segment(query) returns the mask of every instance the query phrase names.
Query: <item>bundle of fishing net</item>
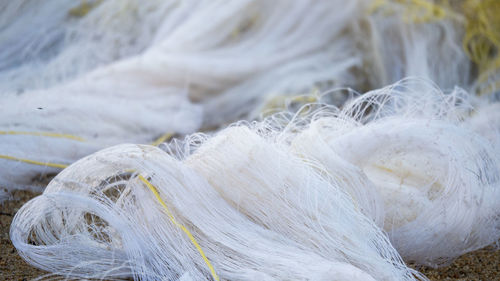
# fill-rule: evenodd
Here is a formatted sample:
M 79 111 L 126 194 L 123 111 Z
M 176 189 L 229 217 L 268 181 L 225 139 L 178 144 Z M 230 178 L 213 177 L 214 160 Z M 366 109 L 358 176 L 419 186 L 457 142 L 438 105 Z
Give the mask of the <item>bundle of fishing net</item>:
M 124 142 L 147 143 L 166 133 L 183 135 L 195 131 L 201 127 L 210 128 L 244 117 L 253 118 L 273 95 L 283 95 L 307 92 L 312 88 L 354 84 L 356 79 L 349 70 L 360 65 L 358 49 L 346 34 L 352 22 L 361 16 L 365 1 L 301 1 L 297 2 L 281 1 L 151 1 L 144 5 L 138 1 L 97 1 L 70 8 L 68 2 L 52 0 L 48 3 L 22 2 L 3 4 L 7 13 L 18 15 L 2 22 L 3 46 L 15 46 L 19 50 L 34 50 L 32 55 L 25 55 L 26 51 L 10 55 L 14 47 L 0 48 L 1 56 L 7 58 L 0 76 L 6 81 L 1 108 L 0 185 L 9 189 L 28 186 L 36 176 L 54 172 L 70 163 L 101 148 Z M 39 26 L 51 36 L 22 36 L 20 30 L 31 30 L 39 22 L 44 22 Z M 33 90 L 19 91 L 19 84 Z M 59 28 L 60 23 L 67 27 Z
M 214 94 L 228 96 L 220 99 L 229 105 L 231 100 L 245 105 L 269 92 L 295 93 L 309 90 L 314 84 L 335 85 L 354 84 L 355 77 L 343 72 L 359 64 L 360 60 L 355 43 L 345 34 L 353 23 L 363 16 L 367 1 L 352 1 L 347 5 L 338 1 L 309 1 L 297 3 L 250 0 L 233 3 L 225 1 L 152 1 L 146 5 L 140 5 L 135 1 L 84 1 L 80 6 L 69 9 L 55 0 L 42 6 L 54 7 L 49 11 L 42 10 L 32 15 L 38 8 L 34 2 L 5 4 L 7 14 L 40 21 L 50 16 L 54 9 L 66 26 L 78 25 L 63 31 L 53 30 L 56 24 L 48 20 L 47 32 L 62 33 L 64 46 L 50 49 L 58 54 L 46 59 L 44 54 L 32 54 L 35 60 L 44 67 L 60 60 L 61 71 L 43 71 L 32 67 L 33 76 L 39 77 L 45 73 L 57 72 L 54 79 L 43 77 L 37 79 L 46 82 L 65 76 L 68 72 L 85 73 L 74 69 L 93 69 L 80 65 L 89 63 L 89 56 L 103 56 L 102 61 L 91 65 L 101 65 L 116 59 L 139 56 L 113 68 L 113 75 L 124 75 L 133 71 L 152 76 L 148 82 L 167 87 L 190 88 L 190 97 L 197 102 Z M 33 27 L 22 20 L 4 23 L 6 31 L 21 48 L 28 48 L 34 44 L 56 45 L 60 43 L 42 41 L 36 36 L 31 37 L 30 43 L 24 42 L 16 31 L 21 28 L 28 29 Z M 21 73 L 24 68 L 13 62 L 7 64 L 6 69 L 16 68 Z M 24 51 L 14 61 L 30 63 L 32 59 L 21 56 Z M 140 36 L 128 31 L 128 25 L 132 23 Z M 230 89 L 250 79 L 254 80 L 236 89 Z M 273 86 L 264 86 L 268 80 L 276 81 Z M 106 56 L 108 49 L 112 52 L 125 53 Z M 5 72 L 2 76 L 12 83 L 12 79 Z M 307 12 L 311 17 L 303 18 L 300 12 Z M 27 81 L 22 81 L 23 89 L 28 88 Z M 231 104 L 231 108 L 238 110 L 239 106 Z M 240 112 L 228 114 L 239 116 Z M 81 55 L 83 50 L 90 55 Z M 45 45 L 36 49 L 49 48 Z M 78 49 L 80 53 L 75 54 L 74 49 Z M 225 110 L 220 104 L 218 109 Z M 70 18 L 77 15 L 78 19 Z
M 149 1 L 145 4 L 138 1 L 82 1 L 80 6 L 73 1 L 9 1 L 2 4 L 0 55 L 3 59 L 0 68 L 1 91 L 3 95 L 1 135 L 2 139 L 0 185 L 8 190 L 15 188 L 34 188 L 32 180 L 38 180 L 40 175 L 57 173 L 62 168 L 82 157 L 104 147 L 123 142 L 148 142 L 167 132 L 187 133 L 197 129 L 201 122 L 201 108 L 191 105 L 183 93 L 169 95 L 167 90 L 141 82 L 140 78 L 126 79 L 111 75 L 112 69 L 102 69 L 74 81 L 64 82 L 71 78 L 104 64 L 142 52 L 152 43 L 157 27 L 172 10 L 175 1 Z
M 332 277 L 377 280 L 425 278 L 406 268 L 380 228 L 384 229 L 397 250 L 406 260 L 433 266 L 441 265 L 462 254 L 496 242 L 499 238 L 500 163 L 496 135 L 482 135 L 483 114 L 490 115 L 480 107 L 474 110 L 476 100 L 460 89 L 444 94 L 431 83 L 420 80 L 406 80 L 385 88 L 367 93 L 350 101 L 341 110 L 324 104 L 306 105 L 314 111 L 276 114 L 261 122 L 239 122 L 212 136 L 197 134 L 163 145 L 164 151 L 151 146 L 123 145 L 101 151 L 81 160 L 67 168 L 52 181 L 42 195 L 32 200 L 19 211 L 11 225 L 11 238 L 18 251 L 31 264 L 54 273 L 79 277 L 155 279 L 162 278 L 186 280 L 212 277 L 233 280 L 262 279 L 323 279 Z
M 426 278 L 406 267 L 383 233 L 369 218 L 364 216 L 351 198 L 322 173 L 319 165 L 312 165 L 279 148 L 278 144 L 266 139 L 255 130 L 243 125 L 236 125 L 204 141 L 201 135 L 190 137 L 185 144 L 185 153 L 199 146 L 197 150 L 182 161 L 153 146 L 137 145 L 121 145 L 98 152 L 75 163 L 60 173 L 48 186 L 42 195 L 30 201 L 20 209 L 12 223 L 10 237 L 23 258 L 36 267 L 67 277 L 100 278 L 113 279 L 132 277 L 137 280 L 296 280 L 410 280 Z
M 360 32 L 367 35 L 358 37 L 360 45 L 364 46 L 365 62 L 365 73 L 369 74 L 367 78 L 372 89 L 381 87 L 409 76 L 431 79 L 441 88 L 448 89 L 459 86 L 474 94 L 485 95 L 493 95 L 498 99 L 499 92 L 500 58 L 500 22 L 496 16 L 500 11 L 500 2 L 493 0 L 478 1 L 474 0 L 377 0 L 372 2 L 368 16 L 362 20 Z
M 100 80 L 94 77 L 88 77 L 83 81 L 87 87 L 83 89 L 81 83 L 72 83 L 44 92 L 4 96 L 1 107 L 0 136 L 1 140 L 0 149 L 0 186 L 10 189 L 32 187 L 32 179 L 38 179 L 40 175 L 55 173 L 80 158 L 105 147 L 124 142 L 147 143 L 153 142 L 154 138 L 170 132 L 187 133 L 197 129 L 201 123 L 201 108 L 190 103 L 184 94 L 169 95 L 156 89 L 150 89 L 140 95 L 136 95 L 139 86 L 130 81 L 115 82 L 112 87 L 106 79 Z M 100 90 L 94 91 L 92 86 L 101 86 L 111 90 L 103 96 Z M 143 84 L 140 89 L 145 89 Z
M 2 36 L 0 38 L 0 91 L 24 91 L 33 89 L 50 87 L 98 67 L 120 59 L 141 53 L 153 42 L 155 33 L 165 17 L 169 17 L 178 1 L 169 1 L 105 0 L 64 1 L 58 0 L 41 1 L 33 0 L 22 0 L 18 1 L 5 1 L 0 4 L 0 28 Z
M 499 239 L 500 219 L 499 206 L 500 190 L 500 172 L 498 148 L 498 134 L 486 136 L 477 133 L 481 127 L 471 125 L 469 115 L 472 109 L 469 95 L 458 88 L 446 95 L 431 84 L 416 80 L 407 80 L 383 89 L 367 93 L 346 104 L 343 109 L 324 117 L 325 113 L 321 111 L 317 113 L 310 125 L 292 141 L 292 147 L 301 155 L 322 163 L 331 171 L 336 170 L 336 163 L 343 160 L 345 167 L 354 166 L 360 174 L 359 178 L 372 183 L 354 186 L 357 190 L 346 190 L 355 198 L 359 198 L 363 192 L 378 193 L 384 204 L 384 223 L 379 225 L 385 229 L 394 245 L 405 260 L 432 266 L 439 266 L 466 252 L 473 251 L 495 242 Z M 370 210 L 371 205 L 367 205 L 364 210 Z M 366 204 L 362 199 L 356 201 Z
M 388 243 L 371 219 L 363 215 L 362 211 L 349 195 L 343 191 L 342 185 L 350 184 L 334 180 L 319 163 L 311 163 L 291 155 L 286 146 L 282 147 L 271 138 L 267 140 L 270 128 L 265 126 L 261 127 L 258 122 L 253 131 L 242 125 L 229 128 L 207 140 L 191 155 L 186 158 L 185 163 L 204 176 L 221 195 L 226 200 L 252 220 L 291 239 L 326 258 L 337 256 L 341 253 L 348 261 L 368 272 L 377 279 L 387 279 L 394 255 L 384 249 L 381 254 L 385 259 L 376 258 L 378 250 L 387 248 Z M 199 137 L 194 138 L 199 141 Z
M 462 47 L 462 42 L 464 35 L 463 16 L 449 5 L 444 5 L 441 1 L 413 0 L 382 0 L 373 2 L 369 14 L 362 22 L 366 36 L 360 38 L 360 44 L 364 45 L 366 72 L 372 89 L 379 88 L 398 81 L 409 76 L 413 76 L 433 80 L 439 87 L 447 89 L 457 86 L 469 89 L 474 79 L 471 62 Z

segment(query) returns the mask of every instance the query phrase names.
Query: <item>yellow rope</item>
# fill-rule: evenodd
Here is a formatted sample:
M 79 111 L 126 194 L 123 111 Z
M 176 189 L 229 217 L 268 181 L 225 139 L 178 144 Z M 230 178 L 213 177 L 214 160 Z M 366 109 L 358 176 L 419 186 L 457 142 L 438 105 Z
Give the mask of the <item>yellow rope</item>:
M 394 14 L 396 11 L 390 6 L 391 2 L 403 5 L 403 20 L 408 23 L 427 23 L 440 20 L 450 15 L 450 11 L 446 9 L 444 5 L 439 5 L 430 1 L 424 0 L 375 0 L 371 6 L 368 10 L 368 13 L 373 13 L 380 9 L 390 14 Z
M 39 132 L 19 131 L 0 131 L 0 135 L 24 135 L 41 136 L 57 138 L 64 138 L 79 141 L 85 141 L 85 139 L 81 138 L 81 137 L 69 134 L 64 134 L 48 132 Z
M 0 135 L 25 135 L 38 136 L 58 138 L 64 138 L 83 142 L 86 140 L 81 137 L 69 134 L 65 134 L 48 132 L 40 132 L 18 131 L 0 131 Z M 34 160 L 22 158 L 6 155 L 0 155 L 0 159 L 12 160 L 26 163 L 36 165 L 45 166 L 64 169 L 70 165 L 65 164 L 45 162 L 42 162 Z M 162 143 L 171 138 L 174 135 L 171 133 L 166 133 L 154 141 L 151 145 L 157 146 Z
M 174 135 L 171 133 L 165 133 L 165 134 L 156 139 L 155 141 L 151 143 L 151 145 L 156 146 L 161 145 L 159 144 L 163 143 L 172 137 Z
M 7 155 L 0 155 L 0 158 L 3 159 L 12 160 L 27 163 L 36 165 L 45 166 L 51 167 L 64 169 L 65 168 L 69 166 L 65 164 L 54 163 L 46 162 L 42 162 L 28 159 L 20 158 L 15 157 Z
M 99 5 L 102 1 L 103 0 L 100 0 L 93 2 L 87 0 L 83 0 L 79 5 L 73 8 L 68 11 L 68 15 L 79 18 L 86 16 L 92 9 Z
M 479 73 L 478 82 L 484 83 L 490 80 L 489 85 L 485 87 L 488 91 L 481 91 L 480 94 L 487 92 L 494 92 L 497 88 L 499 82 L 498 71 L 500 68 L 500 19 L 498 16 L 500 13 L 500 1 L 496 0 L 465 0 L 462 7 L 465 16 L 467 20 L 465 28 L 465 35 L 463 41 L 463 49 L 471 60 L 478 66 Z M 496 81 L 490 81 L 496 77 Z
M 405 12 L 405 19 L 408 21 L 418 23 L 426 23 L 443 19 L 447 14 L 446 10 L 442 7 L 434 3 L 424 0 L 410 0 L 412 1 L 404 0 L 399 0 L 396 2 L 403 3 L 408 3 L 407 9 Z
M 64 138 L 82 142 L 85 141 L 83 138 L 73 135 L 48 132 L 40 132 L 18 131 L 0 131 L 0 135 L 25 135 L 40 136 L 58 138 Z M 51 167 L 63 169 L 70 165 L 64 164 L 47 162 L 43 162 L 29 159 L 21 158 L 16 157 L 7 155 L 0 155 L 0 159 L 12 160 L 26 163 L 36 165 Z
M 471 59 L 473 61 L 479 65 L 482 66 L 491 62 L 491 56 L 493 52 L 498 52 L 498 48 L 500 45 L 500 24 L 500 20 L 497 13 L 500 13 L 500 2 L 497 0 L 493 1 L 489 0 L 483 0 L 479 1 L 475 0 L 464 1 L 463 10 L 467 18 L 466 33 L 464 40 L 464 49 Z
M 318 102 L 319 89 L 314 87 L 309 93 L 302 95 L 287 95 L 285 94 L 281 95 L 277 95 L 268 100 L 261 110 L 262 113 L 266 113 L 270 111 L 277 110 L 285 110 L 288 104 L 296 103 L 302 105 Z
M 138 175 L 138 178 L 152 191 L 156 198 L 160 203 L 163 207 L 171 221 L 174 225 L 178 227 L 187 235 L 191 242 L 196 248 L 200 254 L 210 270 L 212 276 L 216 281 L 220 280 L 213 267 L 200 246 L 194 237 L 188 229 L 184 226 L 175 220 L 173 215 L 165 203 L 160 196 L 155 186 L 154 186 L 145 178 L 141 175 Z

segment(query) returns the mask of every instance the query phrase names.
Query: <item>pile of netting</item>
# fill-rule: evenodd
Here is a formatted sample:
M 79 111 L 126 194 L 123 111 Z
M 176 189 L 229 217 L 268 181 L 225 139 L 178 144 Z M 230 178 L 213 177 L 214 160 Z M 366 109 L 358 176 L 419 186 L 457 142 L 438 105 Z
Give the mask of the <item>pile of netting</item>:
M 497 242 L 500 238 L 500 62 L 500 4 L 494 0 L 374 0 L 276 1 L 122 0 L 50 1 L 23 0 L 0 3 L 0 181 L 0 205 L 16 189 L 44 190 L 35 182 L 57 174 L 40 195 L 23 206 L 12 221 L 10 237 L 19 254 L 32 265 L 64 278 L 167 280 L 426 280 L 425 276 L 406 266 L 405 262 L 431 266 L 445 265 L 460 255 Z
M 259 122 L 238 122 L 214 134 L 197 134 L 159 146 L 125 144 L 106 149 L 79 160 L 56 176 L 41 195 L 22 207 L 11 224 L 11 239 L 21 255 L 32 264 L 47 271 L 71 277 L 114 278 L 134 277 L 139 280 L 200 280 L 208 278 L 228 280 L 332 280 L 410 280 L 424 277 L 406 267 L 399 255 L 407 261 L 434 266 L 445 264 L 461 254 L 487 246 L 500 238 L 500 148 L 500 126 L 491 124 L 496 117 L 461 89 L 445 95 L 432 85 L 418 80 L 409 80 L 353 98 L 341 109 L 321 103 L 307 104 L 295 114 L 277 113 Z
M 495 15 L 500 11 L 500 5 L 495 1 L 359 0 L 347 1 L 276 1 L 254 0 L 237 1 L 161 0 L 84 0 L 80 3 L 63 0 L 19 0 L 0 3 L 0 93 L 2 97 L 0 108 L 0 183 L 3 193 L 20 188 L 38 189 L 33 184 L 42 174 L 54 174 L 80 158 L 100 149 L 125 142 L 140 143 L 157 143 L 169 136 L 181 136 L 201 130 L 212 130 L 242 119 L 253 120 L 283 104 L 289 97 L 340 88 L 351 88 L 361 92 L 380 88 L 410 76 L 430 79 L 446 91 L 458 86 L 472 93 L 493 99 L 497 99 L 500 35 L 500 23 Z M 341 105 L 345 100 L 345 96 L 336 96 L 327 103 Z

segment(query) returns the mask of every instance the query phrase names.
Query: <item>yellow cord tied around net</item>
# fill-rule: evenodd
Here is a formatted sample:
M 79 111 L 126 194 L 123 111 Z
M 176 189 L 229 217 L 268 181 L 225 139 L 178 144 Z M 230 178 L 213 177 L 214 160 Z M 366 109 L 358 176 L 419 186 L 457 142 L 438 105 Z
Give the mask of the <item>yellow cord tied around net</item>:
M 80 142 L 85 142 L 86 140 L 82 137 L 70 134 L 49 132 L 22 131 L 5 130 L 1 131 L 0 129 L 0 135 L 24 135 L 45 137 L 58 138 L 62 138 Z M 10 160 L 29 164 L 42 166 L 55 168 L 64 169 L 70 165 L 70 164 L 59 163 L 45 162 L 13 156 L 12 155 L 0 154 L 0 159 Z M 169 132 L 162 135 L 153 141 L 150 145 L 158 146 L 172 138 L 174 134 Z
M 192 234 L 186 227 L 178 222 L 175 218 L 166 204 L 161 197 L 156 187 L 152 184 L 144 177 L 142 175 L 138 175 L 138 177 L 150 190 L 154 195 L 160 204 L 161 204 L 169 218 L 172 223 L 179 228 L 186 234 L 201 256 L 209 269 L 212 276 L 215 281 L 220 281 L 220 279 L 210 261 L 209 261 L 201 247 Z
M 483 83 L 497 75 L 500 68 L 500 58 L 499 54 L 500 50 L 500 1 L 496 0 L 465 0 L 462 7 L 466 20 L 465 33 L 463 41 L 463 49 L 472 61 L 477 65 L 479 73 L 478 82 Z M 486 89 L 480 92 L 480 94 L 495 92 L 500 86 L 500 77 L 497 77 L 495 81 L 489 85 Z
M 100 4 L 101 4 L 103 0 L 91 1 L 87 0 L 83 0 L 78 6 L 76 6 L 68 11 L 68 15 L 74 17 L 81 18 L 86 16 L 89 12 Z
M 400 4 L 403 6 L 403 12 L 402 19 L 407 23 L 427 23 L 441 20 L 448 16 L 452 15 L 444 4 L 440 4 L 425 0 L 376 0 L 369 9 L 369 13 L 373 13 L 381 9 L 386 13 L 393 14 L 397 11 L 391 8 L 391 3 Z
M 18 131 L 9 130 L 5 131 L 0 131 L 0 135 L 23 135 L 36 136 L 56 138 L 62 138 L 81 142 L 85 142 L 84 138 L 70 134 L 47 132 L 23 131 Z M 69 164 L 45 162 L 29 159 L 21 158 L 9 155 L 0 154 L 0 159 L 11 160 L 30 164 L 55 168 L 63 169 L 69 166 Z
M 9 130 L 11 131 L 0 131 L 0 135 L 22 135 L 39 136 L 48 137 L 59 138 L 63 138 L 77 141 L 84 142 L 85 140 L 84 138 L 74 135 L 70 134 L 66 134 L 49 132 L 44 132 L 24 131 L 13 131 Z
M 313 87 L 310 92 L 303 94 L 285 94 L 277 95 L 273 96 L 268 100 L 260 111 L 264 115 L 269 115 L 276 112 L 283 111 L 287 110 L 292 105 L 299 106 L 312 103 L 317 103 L 320 99 L 320 91 L 317 87 Z

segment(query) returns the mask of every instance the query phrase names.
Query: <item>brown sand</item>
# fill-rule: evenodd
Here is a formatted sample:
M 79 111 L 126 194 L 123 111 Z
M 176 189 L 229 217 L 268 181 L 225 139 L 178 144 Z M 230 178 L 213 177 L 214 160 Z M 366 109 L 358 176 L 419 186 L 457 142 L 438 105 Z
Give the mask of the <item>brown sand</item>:
M 0 280 L 29 280 L 44 274 L 44 272 L 29 265 L 18 255 L 9 238 L 9 231 L 10 225 L 15 213 L 24 203 L 35 196 L 36 194 L 24 191 L 19 191 L 14 194 L 14 200 L 5 202 L 0 207 L 0 233 L 1 237 L 0 256 Z M 492 247 L 487 248 L 464 255 L 448 266 L 437 269 L 427 268 L 417 268 L 431 280 L 474 280 L 489 281 L 500 280 L 500 251 L 494 251 Z

